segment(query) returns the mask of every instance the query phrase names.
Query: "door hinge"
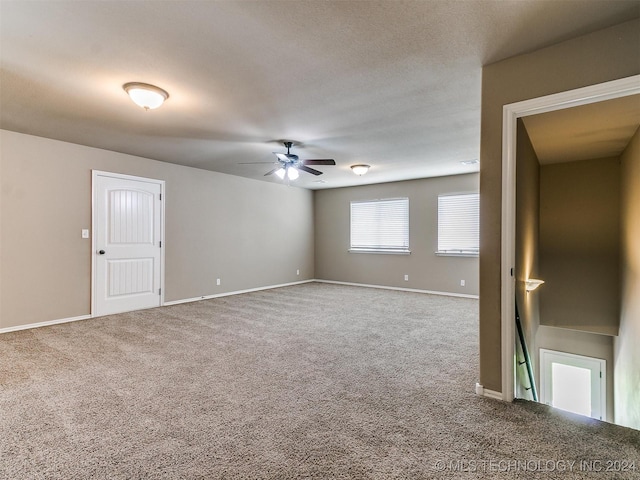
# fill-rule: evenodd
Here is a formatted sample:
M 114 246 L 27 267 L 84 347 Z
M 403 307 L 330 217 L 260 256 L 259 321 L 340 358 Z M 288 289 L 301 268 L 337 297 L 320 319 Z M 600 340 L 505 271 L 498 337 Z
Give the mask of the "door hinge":
M 511 277 L 515 276 L 514 275 L 514 269 L 512 268 L 511 267 L 510 272 Z
M 159 248 L 162 248 L 162 241 L 159 241 Z
M 159 295 L 161 295 L 161 290 L 163 289 L 159 288 Z
M 602 378 L 602 371 L 600 371 L 599 374 L 600 378 Z
M 159 200 L 162 200 L 162 193 L 160 193 L 159 196 Z

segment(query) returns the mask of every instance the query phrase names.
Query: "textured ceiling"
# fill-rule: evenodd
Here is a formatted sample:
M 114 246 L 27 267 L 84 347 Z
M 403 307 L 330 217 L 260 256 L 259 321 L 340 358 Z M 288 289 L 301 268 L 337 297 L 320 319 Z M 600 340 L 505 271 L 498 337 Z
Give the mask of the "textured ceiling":
M 416 1 L 131 1 L 0 1 L 1 128 L 242 176 L 279 182 L 276 176 L 262 177 L 272 165 L 241 165 L 243 162 L 274 162 L 273 151 L 284 151 L 277 141 L 285 138 L 302 143 L 293 151 L 303 158 L 335 158 L 337 165 L 318 168 L 326 173 L 318 178 L 304 173 L 294 184 L 309 188 L 326 188 L 478 171 L 478 166 L 460 163 L 479 157 L 481 66 L 485 64 L 533 50 L 640 16 L 639 1 L 580 0 Z M 131 103 L 121 86 L 130 80 L 151 83 L 167 90 L 171 97 L 160 109 L 146 112 Z M 348 167 L 356 163 L 372 164 L 370 173 L 360 178 L 352 174 Z
M 542 114 L 524 117 L 523 121 L 537 156 L 540 164 L 547 164 L 615 157 L 622 153 L 640 125 L 640 94 Z

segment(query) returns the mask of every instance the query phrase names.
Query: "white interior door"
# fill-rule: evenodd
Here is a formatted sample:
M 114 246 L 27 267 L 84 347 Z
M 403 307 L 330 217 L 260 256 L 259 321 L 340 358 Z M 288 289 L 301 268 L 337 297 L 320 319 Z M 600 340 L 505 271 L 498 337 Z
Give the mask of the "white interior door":
M 163 188 L 163 181 L 98 172 L 94 172 L 93 250 L 94 282 L 93 286 L 94 302 L 93 315 L 97 316 L 154 307 L 161 305 L 162 266 L 162 207 L 161 196 Z
M 557 408 L 602 420 L 606 420 L 606 360 L 548 350 L 540 348 L 541 382 L 541 388 L 540 397 L 542 402 Z

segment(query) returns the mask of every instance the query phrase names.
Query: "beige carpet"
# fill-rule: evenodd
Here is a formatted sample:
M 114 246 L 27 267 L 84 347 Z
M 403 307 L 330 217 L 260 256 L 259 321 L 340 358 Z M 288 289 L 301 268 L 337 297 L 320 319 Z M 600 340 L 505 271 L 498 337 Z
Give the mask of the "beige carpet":
M 640 478 L 640 432 L 522 402 L 507 404 L 475 396 L 473 387 L 478 378 L 477 301 L 412 293 L 313 283 L 0 335 L 0 479 L 131 479 L 342 478 L 346 479 L 497 478 Z M 610 462 L 635 462 L 635 471 L 620 472 L 623 463 L 611 464 L 610 472 L 602 471 Z

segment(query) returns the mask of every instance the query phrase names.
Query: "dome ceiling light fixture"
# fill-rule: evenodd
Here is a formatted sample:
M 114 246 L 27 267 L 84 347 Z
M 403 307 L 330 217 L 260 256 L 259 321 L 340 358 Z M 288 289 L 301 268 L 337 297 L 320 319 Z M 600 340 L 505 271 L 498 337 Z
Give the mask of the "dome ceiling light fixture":
M 169 98 L 169 94 L 164 90 L 153 85 L 139 82 L 130 82 L 123 85 L 123 88 L 130 97 L 134 103 L 146 110 L 155 109 L 159 107 Z
M 361 176 L 367 173 L 370 167 L 370 165 L 362 164 L 355 164 L 357 165 L 353 165 L 350 167 L 354 173 L 355 174 Z

